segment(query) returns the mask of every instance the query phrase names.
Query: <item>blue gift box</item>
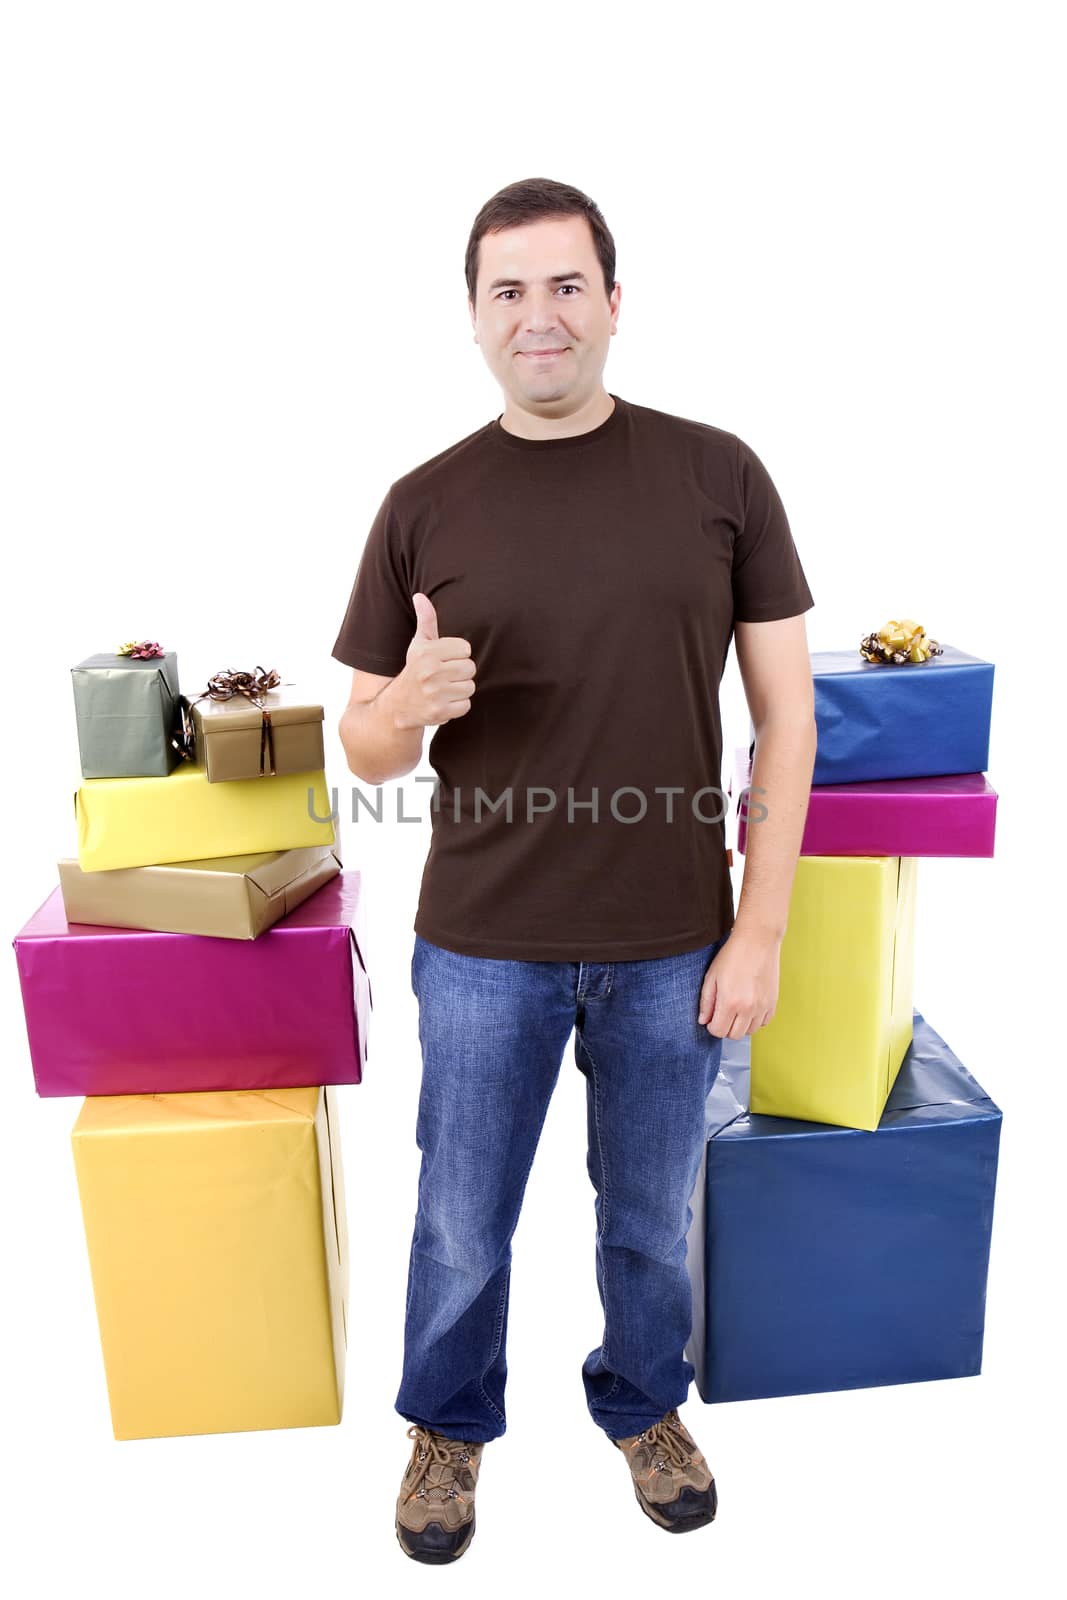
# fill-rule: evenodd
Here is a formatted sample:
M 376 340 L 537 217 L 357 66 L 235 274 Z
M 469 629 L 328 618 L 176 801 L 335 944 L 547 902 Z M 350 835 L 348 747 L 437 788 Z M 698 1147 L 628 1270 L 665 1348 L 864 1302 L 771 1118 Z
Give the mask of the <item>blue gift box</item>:
M 988 763 L 994 665 L 946 644 L 942 654 L 920 663 L 893 665 L 868 662 L 856 651 L 811 652 L 818 740 L 813 785 L 986 771 Z
M 705 1403 L 837 1390 L 973 1375 L 981 1371 L 987 1275 L 1002 1113 L 919 1012 L 913 1011 L 913 1036 L 877 1130 L 865 1131 L 748 1113 L 749 1040 L 724 1040 L 720 1071 L 706 1105 L 706 1149 L 694 1195 L 687 1248 L 693 1307 L 692 1333 L 685 1351 Z

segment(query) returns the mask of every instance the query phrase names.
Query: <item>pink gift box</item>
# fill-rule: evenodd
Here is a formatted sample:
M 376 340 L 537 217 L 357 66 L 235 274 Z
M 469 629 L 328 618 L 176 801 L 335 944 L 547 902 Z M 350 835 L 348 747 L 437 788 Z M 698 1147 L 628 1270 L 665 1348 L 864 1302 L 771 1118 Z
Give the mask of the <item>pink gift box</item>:
M 35 1083 L 41 1097 L 259 1089 L 361 1082 L 373 996 L 362 952 L 361 873 L 341 872 L 260 937 L 250 941 L 67 922 L 58 886 L 14 939 Z
M 800 855 L 879 855 L 927 857 L 993 857 L 997 795 L 982 772 L 812 786 Z M 736 750 L 731 793 L 737 818 L 738 852 L 745 853 L 748 826 L 739 797 L 752 778 L 747 748 Z M 748 802 L 756 818 L 764 798 L 755 792 Z

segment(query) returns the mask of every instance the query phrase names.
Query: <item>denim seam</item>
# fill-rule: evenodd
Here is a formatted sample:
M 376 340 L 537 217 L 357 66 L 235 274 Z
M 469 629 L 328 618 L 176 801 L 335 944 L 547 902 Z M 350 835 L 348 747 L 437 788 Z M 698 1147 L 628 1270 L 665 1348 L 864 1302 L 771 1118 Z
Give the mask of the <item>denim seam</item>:
M 502 1292 L 498 1306 L 494 1340 L 486 1370 L 490 1369 L 497 1358 L 502 1341 L 504 1308 L 508 1285 L 511 1263 L 511 1246 L 509 1241 Z M 537 1144 L 536 1140 L 525 1168 L 525 1175 L 519 1188 L 520 1200 L 520 1207 L 536 1154 Z M 500 1419 L 503 1424 L 505 1419 L 484 1390 L 484 1372 L 479 1381 L 479 1391 L 486 1404 Z
M 505 1266 L 502 1288 L 496 1314 L 494 1339 L 486 1371 L 490 1369 L 497 1358 L 502 1340 L 504 1309 L 508 1289 L 510 1261 Z M 485 1371 L 479 1379 L 479 1392 L 485 1404 L 504 1426 L 506 1419 L 487 1394 L 484 1383 Z
M 583 1038 L 582 1048 L 590 1064 L 593 1080 L 593 1107 L 602 1185 L 600 1246 L 603 1250 L 603 1238 L 607 1231 L 609 1195 L 607 1166 L 604 1155 L 604 1145 L 601 1132 L 599 1078 L 594 1060 Z M 606 1343 L 608 1329 L 606 1306 L 605 1309 L 605 1339 L 602 1343 L 601 1352 L 604 1363 L 610 1368 Z M 621 1374 L 616 1373 L 615 1381 L 604 1399 L 609 1400 L 615 1395 L 622 1381 Z
M 406 1324 L 409 1316 L 413 1298 L 414 1278 L 414 1237 L 409 1252 L 407 1292 L 405 1302 L 404 1320 Z

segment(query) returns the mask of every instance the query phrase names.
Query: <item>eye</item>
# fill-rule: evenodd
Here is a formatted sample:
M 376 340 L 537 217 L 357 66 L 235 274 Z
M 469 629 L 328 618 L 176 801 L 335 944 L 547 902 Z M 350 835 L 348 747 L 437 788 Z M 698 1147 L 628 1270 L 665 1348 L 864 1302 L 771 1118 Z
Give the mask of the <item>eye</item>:
M 498 294 L 496 298 L 501 299 L 508 295 L 519 292 L 513 289 L 505 289 Z M 577 294 L 581 292 L 580 286 L 575 284 L 565 284 L 560 286 L 562 288 L 573 289 Z

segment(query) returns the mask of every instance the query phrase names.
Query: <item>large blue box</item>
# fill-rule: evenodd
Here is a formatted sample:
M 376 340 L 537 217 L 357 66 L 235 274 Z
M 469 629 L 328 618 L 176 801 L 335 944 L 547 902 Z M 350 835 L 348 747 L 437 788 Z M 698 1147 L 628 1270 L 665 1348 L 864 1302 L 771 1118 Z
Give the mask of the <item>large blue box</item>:
M 942 654 L 920 663 L 893 665 L 868 662 L 856 651 L 811 652 L 818 743 L 812 783 L 816 785 L 985 771 L 988 765 L 994 665 L 946 644 Z
M 986 1290 L 1002 1113 L 918 1011 L 913 1011 L 913 1036 L 877 1129 L 869 1132 L 748 1112 L 749 1039 L 724 1041 L 719 1075 L 706 1103 L 706 1150 L 692 1202 L 687 1254 L 693 1305 L 693 1330 L 685 1351 L 705 1403 L 847 1389 L 973 1375 L 981 1372 Z

